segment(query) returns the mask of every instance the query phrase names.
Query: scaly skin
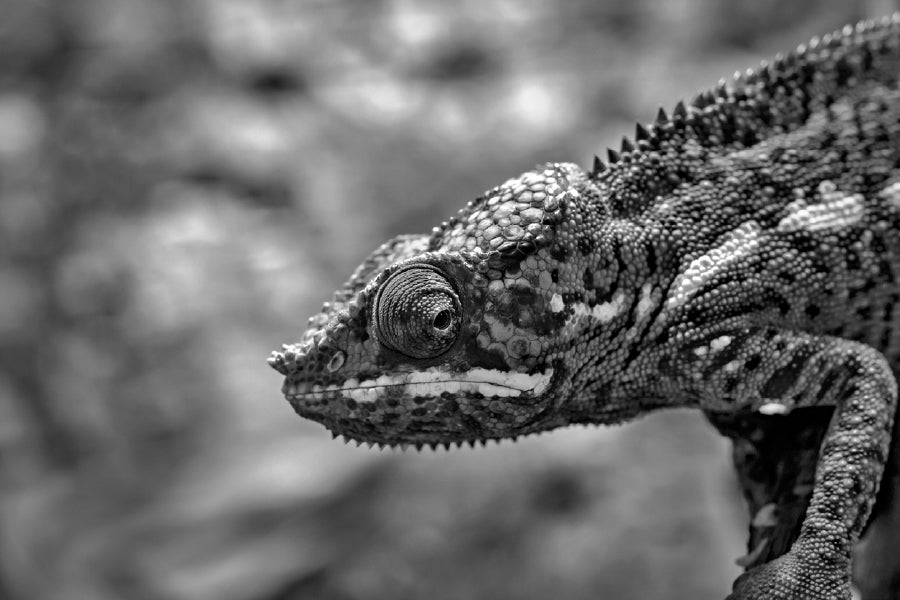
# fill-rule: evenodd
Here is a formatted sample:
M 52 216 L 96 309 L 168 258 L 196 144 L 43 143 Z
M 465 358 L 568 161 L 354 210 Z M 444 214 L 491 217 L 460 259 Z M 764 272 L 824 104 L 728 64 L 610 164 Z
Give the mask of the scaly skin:
M 760 552 L 750 555 L 729 599 L 848 599 L 851 551 L 869 517 L 888 456 L 897 392 L 893 370 L 900 366 L 900 283 L 900 89 L 900 17 L 843 29 L 696 97 L 690 109 L 679 103 L 671 117 L 661 111 L 657 121 L 588 173 L 568 162 L 543 165 L 488 192 L 428 235 L 397 237 L 374 252 L 311 323 L 301 341 L 273 354 L 269 363 L 285 377 L 283 392 L 297 412 L 352 440 L 386 445 L 437 445 L 510 438 L 576 423 L 615 424 L 662 407 L 699 407 L 721 429 L 754 451 L 736 459 L 753 506 L 770 500 L 783 513 L 761 512 L 756 527 L 774 532 Z M 811 493 L 799 491 L 818 440 L 768 445 L 788 418 L 817 435 L 824 432 L 822 407 L 831 407 L 830 425 L 819 450 Z M 761 449 L 766 461 L 748 459 Z M 783 461 L 772 448 L 786 448 Z M 759 425 L 763 437 L 748 434 Z

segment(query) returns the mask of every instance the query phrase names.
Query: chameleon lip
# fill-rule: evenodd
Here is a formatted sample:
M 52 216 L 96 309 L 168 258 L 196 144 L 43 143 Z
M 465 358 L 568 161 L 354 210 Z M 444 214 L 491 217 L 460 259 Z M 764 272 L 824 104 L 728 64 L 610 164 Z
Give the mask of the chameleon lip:
M 285 383 L 284 395 L 289 399 L 324 399 L 332 396 L 336 393 L 359 402 L 371 402 L 376 400 L 388 390 L 395 390 L 405 395 L 438 397 L 445 392 L 453 394 L 479 393 L 486 397 L 517 397 L 527 392 L 537 395 L 543 393 L 549 384 L 554 372 L 553 368 L 548 368 L 544 371 L 531 374 L 478 368 L 472 369 L 462 374 L 432 368 L 413 372 L 381 375 L 377 378 L 360 380 L 351 378 L 341 384 L 315 385 L 309 382 L 299 382 Z

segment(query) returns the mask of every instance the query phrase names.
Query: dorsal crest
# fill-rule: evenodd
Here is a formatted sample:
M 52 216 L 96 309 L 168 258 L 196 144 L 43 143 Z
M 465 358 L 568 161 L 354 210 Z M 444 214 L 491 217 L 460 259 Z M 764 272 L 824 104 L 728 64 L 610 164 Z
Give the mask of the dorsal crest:
M 591 177 L 610 176 L 611 166 L 627 166 L 649 151 L 678 150 L 688 141 L 720 151 L 737 150 L 751 146 L 774 132 L 789 132 L 803 125 L 813 112 L 826 107 L 861 81 L 869 79 L 889 81 L 896 79 L 900 57 L 900 12 L 880 20 L 865 21 L 810 40 L 792 52 L 776 56 L 772 62 L 762 62 L 758 68 L 736 73 L 731 80 L 722 80 L 713 88 L 699 92 L 689 103 L 678 102 L 670 114 L 660 107 L 655 122 L 649 125 L 637 124 L 634 140 L 624 138 L 619 150 L 609 149 L 607 162 L 595 157 Z

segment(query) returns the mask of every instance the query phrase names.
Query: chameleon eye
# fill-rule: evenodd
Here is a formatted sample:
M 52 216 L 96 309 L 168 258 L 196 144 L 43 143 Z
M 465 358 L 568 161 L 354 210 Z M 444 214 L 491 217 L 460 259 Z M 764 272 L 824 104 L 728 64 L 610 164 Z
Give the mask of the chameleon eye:
M 461 318 L 461 304 L 457 293 L 450 280 L 437 269 L 429 266 L 412 266 L 392 274 L 383 285 L 375 301 L 376 333 L 380 342 L 391 349 L 406 356 L 417 359 L 436 358 L 451 347 L 459 334 Z

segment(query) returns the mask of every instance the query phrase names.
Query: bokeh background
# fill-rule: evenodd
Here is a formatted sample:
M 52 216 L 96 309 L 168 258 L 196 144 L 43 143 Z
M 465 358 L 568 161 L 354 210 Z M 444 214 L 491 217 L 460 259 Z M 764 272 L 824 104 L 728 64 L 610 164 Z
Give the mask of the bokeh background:
M 480 192 L 542 161 L 572 160 L 583 164 L 676 100 L 813 35 L 892 9 L 890 1 L 804 0 L 459 0 L 0 0 L 0 599 L 203 599 L 232 600 L 721 598 L 738 570 L 732 561 L 744 552 L 745 510 L 729 467 L 728 446 L 695 413 L 665 413 L 617 428 L 567 430 L 483 449 L 403 454 L 343 446 L 317 425 L 299 420 L 280 396 L 281 378 L 264 363 L 269 351 L 297 338 L 304 324 L 368 251 L 397 233 L 427 231 Z

